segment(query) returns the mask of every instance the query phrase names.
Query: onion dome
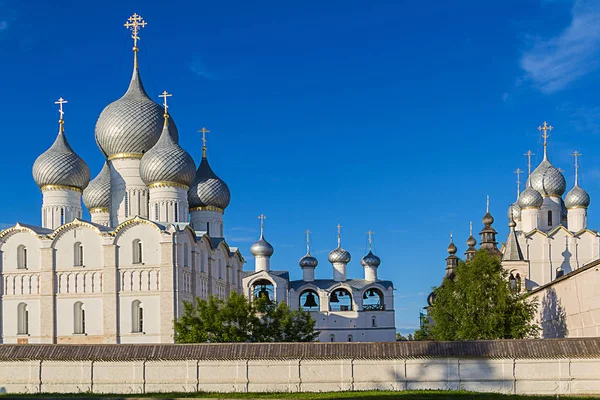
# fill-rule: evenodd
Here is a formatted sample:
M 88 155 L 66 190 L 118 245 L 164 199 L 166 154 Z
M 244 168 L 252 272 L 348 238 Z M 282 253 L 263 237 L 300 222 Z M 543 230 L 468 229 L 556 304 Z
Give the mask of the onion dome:
M 222 211 L 229 205 L 231 199 L 231 195 L 227 184 L 214 173 L 209 164 L 205 153 L 197 170 L 192 184 L 188 192 L 189 209 L 198 208 L 215 208 Z
M 528 180 L 531 184 L 532 187 L 544 196 L 562 196 L 566 190 L 566 182 L 564 177 L 561 172 L 550 163 L 546 157 L 545 157 L 538 167 L 532 172 Z
M 346 264 L 350 262 L 351 258 L 351 257 L 350 253 L 339 246 L 338 247 L 329 253 L 328 259 L 330 263 L 344 263 Z
M 370 266 L 371 267 L 377 267 L 379 266 L 381 262 L 380 258 L 372 253 L 372 251 L 368 251 L 370 252 L 362 258 L 361 261 L 361 265 L 364 267 Z
M 517 203 L 521 210 L 533 208 L 540 208 L 543 203 L 543 198 L 541 194 L 530 185 L 527 186 L 527 187 L 520 195 Z
M 467 239 L 467 243 L 466 241 L 468 247 L 473 247 L 477 244 L 476 240 L 473 236 L 472 233 L 471 236 Z
M 274 252 L 272 245 L 265 240 L 262 233 L 259 240 L 252 245 L 250 249 L 251 254 L 256 257 L 258 256 L 271 257 Z
M 50 148 L 39 156 L 34 163 L 32 170 L 33 177 L 38 186 L 42 189 L 49 186 L 66 186 L 80 191 L 84 189 L 88 186 L 90 179 L 90 172 L 88 167 L 84 160 L 75 153 L 69 144 L 64 133 L 63 121 L 61 118 L 59 132 L 56 139 Z
M 162 133 L 164 109 L 149 98 L 143 86 L 137 66 L 135 66 L 130 84 L 126 93 L 119 99 L 106 106 L 98 118 L 95 129 L 96 142 L 104 153 L 109 159 L 121 156 L 135 156 L 139 157 L 153 147 L 159 139 Z M 174 122 L 172 121 L 170 131 L 174 141 L 178 142 L 178 133 Z
M 318 264 L 318 260 L 314 257 L 308 253 L 300 259 L 299 263 L 300 267 L 305 268 L 316 268 Z
M 170 118 L 165 114 L 165 121 L 161 136 L 154 146 L 143 155 L 140 164 L 140 175 L 143 181 L 148 185 L 155 183 L 163 183 L 167 186 L 171 186 L 182 185 L 188 188 L 194 180 L 196 167 L 192 157 L 185 150 L 180 147 L 172 136 Z
M 451 255 L 455 255 L 457 251 L 457 248 L 455 244 L 451 241 L 447 248 L 447 252 Z
M 108 212 L 110 204 L 110 166 L 106 162 L 100 172 L 89 184 L 83 192 L 82 198 L 85 205 L 88 210 L 97 210 L 101 209 Z
M 491 215 L 488 210 L 482 219 L 482 223 L 485 225 L 491 225 L 494 223 L 494 219 L 492 215 Z
M 565 198 L 565 205 L 567 209 L 580 208 L 587 208 L 590 204 L 590 197 L 588 193 L 583 189 L 576 185 L 568 192 Z
M 509 220 L 513 219 L 517 221 L 521 220 L 521 209 L 518 204 L 518 201 L 509 206 L 507 214 L 507 216 Z

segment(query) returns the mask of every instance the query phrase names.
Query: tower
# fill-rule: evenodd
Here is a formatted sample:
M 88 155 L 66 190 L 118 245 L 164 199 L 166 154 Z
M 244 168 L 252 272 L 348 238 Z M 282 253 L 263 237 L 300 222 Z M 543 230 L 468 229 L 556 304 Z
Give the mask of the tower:
M 315 270 L 318 264 L 318 260 L 310 254 L 310 230 L 305 230 L 306 238 L 306 247 L 307 251 L 306 255 L 299 260 L 299 264 L 302 270 L 303 274 L 303 280 L 307 282 L 311 282 L 315 280 Z
M 177 143 L 171 134 L 168 110 L 167 97 L 172 96 L 165 91 L 161 96 L 164 100 L 164 126 L 160 137 L 156 144 L 147 152 L 143 156 L 140 162 L 140 176 L 149 189 L 149 205 L 150 219 L 159 222 L 187 222 L 189 210 L 188 203 L 188 189 L 194 179 L 196 168 L 192 157 L 183 149 Z
M 372 236 L 374 232 L 370 231 L 370 229 L 367 233 L 368 237 L 369 247 L 369 253 L 361 259 L 361 264 L 364 268 L 365 280 L 368 281 L 377 281 L 377 269 L 381 262 L 380 258 L 372 253 L 373 245 Z
M 258 217 L 260 221 L 260 236 L 259 240 L 252 245 L 250 249 L 251 254 L 255 257 L 255 272 L 263 271 L 270 272 L 270 258 L 273 254 L 274 250 L 271 244 L 265 240 L 264 235 L 264 221 L 266 217 L 263 213 Z
M 465 256 L 467 261 L 473 259 L 477 251 L 475 247 L 477 243 L 476 240 L 473 235 L 473 231 L 472 222 L 470 222 L 470 235 L 466 242 L 468 247 L 468 248 L 465 253 Z
M 489 196 L 487 196 L 486 203 L 486 213 L 483 218 L 482 222 L 484 226 L 480 233 L 481 237 L 480 248 L 485 250 L 491 255 L 501 256 L 501 254 L 497 247 L 496 235 L 497 233 L 492 225 L 494 221 L 493 217 L 489 211 Z
M 578 173 L 578 158 L 582 154 L 576 151 L 572 154 L 575 159 L 575 181 L 574 186 L 567 194 L 565 198 L 565 205 L 567 209 L 568 229 L 573 232 L 578 232 L 587 228 L 587 209 L 590 203 L 590 197 L 588 193 L 579 186 Z
M 522 231 L 527 233 L 539 228 L 540 218 L 540 208 L 543 203 L 543 198 L 541 194 L 532 187 L 531 170 L 531 156 L 533 153 L 529 150 L 526 154 L 528 161 L 528 178 L 525 190 L 519 195 L 518 204 L 521 210 L 521 225 Z
M 453 242 L 453 236 L 451 231 L 450 236 L 450 243 L 447 249 L 449 255 L 446 259 L 446 278 L 454 279 L 456 269 L 458 266 L 459 259 L 456 255 L 457 249 L 456 245 Z
M 340 282 L 346 281 L 346 265 L 351 261 L 351 256 L 349 252 L 345 250 L 341 247 L 341 229 L 342 227 L 339 223 L 337 227 L 338 232 L 337 237 L 337 248 L 333 250 L 329 253 L 328 260 L 333 266 L 333 280 Z
M 50 229 L 55 229 L 77 218 L 81 218 L 81 194 L 90 182 L 90 172 L 86 163 L 73 151 L 66 138 L 64 131 L 64 118 L 63 104 L 68 103 L 61 97 L 55 104 L 59 104 L 59 132 L 52 146 L 38 157 L 33 166 L 32 172 L 34 180 L 41 189 L 43 198 L 42 205 L 42 227 Z
M 196 172 L 195 178 L 188 192 L 188 198 L 191 217 L 190 218 L 191 222 L 196 230 L 201 230 L 205 229 L 211 237 L 223 237 L 223 215 L 226 208 L 229 205 L 231 197 L 227 184 L 214 173 L 209 164 L 206 153 L 206 133 L 211 132 L 205 128 L 201 129 L 203 143 L 202 152 L 202 160 Z

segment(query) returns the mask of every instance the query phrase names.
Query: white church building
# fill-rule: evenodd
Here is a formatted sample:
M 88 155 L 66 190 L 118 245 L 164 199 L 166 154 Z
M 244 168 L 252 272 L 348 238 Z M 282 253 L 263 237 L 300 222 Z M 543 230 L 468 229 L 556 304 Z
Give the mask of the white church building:
M 340 247 L 329 255 L 335 271 L 333 280 L 314 280 L 314 271 L 317 261 L 308 254 L 303 260 L 304 281 L 290 281 L 287 274 L 270 270 L 267 244 L 262 237 L 252 248 L 257 264 L 256 271 L 250 274 L 243 272 L 244 259 L 238 248 L 229 246 L 224 237 L 223 215 L 230 202 L 230 188 L 212 171 L 207 158 L 205 136 L 202 159 L 197 169 L 193 158 L 178 144 L 179 134 L 166 102 L 171 95 L 163 91 L 164 106 L 154 102 L 145 91 L 138 66 L 138 33 L 147 23 L 136 13 L 124 25 L 132 31 L 134 60 L 132 77 L 125 95 L 104 107 L 96 123 L 95 139 L 106 160 L 97 176 L 91 180 L 89 167 L 70 146 L 66 134 L 62 97 L 58 102 L 60 116 L 56 140 L 33 164 L 33 177 L 42 192 L 41 227 L 19 223 L 0 232 L 0 343 L 173 343 L 173 321 L 181 315 L 184 301 L 215 296 L 224 299 L 233 291 L 246 293 L 250 297 L 273 287 L 272 300 L 289 302 L 292 307 L 308 307 L 317 321 L 322 340 L 354 341 L 395 340 L 392 282 L 377 280 L 378 258 L 370 253 L 363 260 L 365 279 L 354 280 L 346 279 L 345 267 L 351 255 Z M 91 221 L 82 220 L 82 201 L 90 213 Z

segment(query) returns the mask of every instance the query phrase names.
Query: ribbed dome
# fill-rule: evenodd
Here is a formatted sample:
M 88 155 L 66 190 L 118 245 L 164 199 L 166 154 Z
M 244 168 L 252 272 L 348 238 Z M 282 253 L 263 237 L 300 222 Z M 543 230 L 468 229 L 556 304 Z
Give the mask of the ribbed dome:
M 68 143 L 61 126 L 57 137 L 51 147 L 37 158 L 32 169 L 33 178 L 40 188 L 49 185 L 57 185 L 73 187 L 82 190 L 86 188 L 90 180 L 90 171 L 85 161 L 76 154 Z
M 565 198 L 565 205 L 567 209 L 578 208 L 587 208 L 590 204 L 590 197 L 588 193 L 583 189 L 576 185 L 568 192 Z
M 328 259 L 330 263 L 349 263 L 351 259 L 351 257 L 350 253 L 339 246 L 338 247 L 329 253 Z
M 529 208 L 540 208 L 543 203 L 543 198 L 541 194 L 530 186 L 527 187 L 520 195 L 518 200 L 518 204 L 521 210 Z
M 507 216 L 509 220 L 513 219 L 513 220 L 517 221 L 521 220 L 521 209 L 518 204 L 518 201 L 509 206 L 507 214 Z
M 467 240 L 467 242 L 466 242 L 469 247 L 474 247 L 476 244 L 477 243 L 475 238 L 471 235 Z
M 370 266 L 374 267 L 378 267 L 379 266 L 381 262 L 380 258 L 372 253 L 372 251 L 368 251 L 370 252 L 362 258 L 361 261 L 361 265 L 364 267 Z
M 306 255 L 302 257 L 299 261 L 299 263 L 300 267 L 305 268 L 313 268 L 317 267 L 318 263 L 318 260 L 310 254 L 306 254 Z
M 195 178 L 188 192 L 188 199 L 190 209 L 197 207 L 215 207 L 223 210 L 229 205 L 231 197 L 229 189 L 226 183 L 217 176 L 212 170 L 208 162 L 206 157 L 203 157 L 201 163 L 196 172 Z
M 97 121 L 95 131 L 96 142 L 107 157 L 122 153 L 140 155 L 151 149 L 156 143 L 161 135 L 164 111 L 162 107 L 150 99 L 145 91 L 137 67 L 134 72 L 128 89 L 124 96 L 105 107 Z M 178 135 L 175 123 L 171 120 L 171 133 L 175 141 L 178 142 Z
M 158 142 L 149 150 L 143 156 L 140 163 L 140 175 L 143 181 L 148 185 L 158 182 L 173 183 L 180 184 L 189 187 L 195 178 L 196 167 L 192 157 L 183 149 L 179 146 L 172 136 L 170 118 L 167 118 L 166 122 Z
M 531 181 L 531 186 L 541 194 L 544 196 L 562 196 L 566 190 L 566 182 L 564 177 L 561 172 L 557 169 L 545 158 L 540 164 L 531 174 L 527 182 Z
M 272 245 L 265 240 L 262 234 L 258 241 L 253 244 L 250 249 L 251 254 L 256 257 L 257 256 L 262 256 L 271 257 L 274 252 Z
M 88 210 L 99 209 L 109 209 L 110 203 L 110 166 L 105 162 L 103 167 L 99 174 L 92 180 L 84 191 L 82 198 L 85 205 Z
M 448 245 L 447 250 L 449 254 L 453 255 L 457 252 L 457 248 L 455 244 L 451 241 L 452 242 Z
M 488 212 L 486 212 L 486 213 L 482 219 L 482 223 L 485 225 L 491 225 L 494 223 L 494 219 L 492 215 Z

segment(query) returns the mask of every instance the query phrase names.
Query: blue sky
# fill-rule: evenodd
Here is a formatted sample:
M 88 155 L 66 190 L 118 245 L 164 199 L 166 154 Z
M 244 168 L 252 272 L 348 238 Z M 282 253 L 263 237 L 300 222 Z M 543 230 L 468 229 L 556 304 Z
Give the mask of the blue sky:
M 60 95 L 70 102 L 65 106 L 66 132 L 72 147 L 86 160 L 95 176 L 104 161 L 94 141 L 94 123 L 104 106 L 124 94 L 132 71 L 131 41 L 123 23 L 135 11 L 149 23 L 140 36 L 140 69 L 148 93 L 156 96 L 165 89 L 174 94 L 169 109 L 177 122 L 183 146 L 198 159 L 200 155 L 199 127 L 209 127 L 209 161 L 232 190 L 232 202 L 225 215 L 226 235 L 231 245 L 239 246 L 253 269 L 249 246 L 258 237 L 259 213 L 267 214 L 266 237 L 274 246 L 273 269 L 290 269 L 293 279 L 301 276 L 297 261 L 304 253 L 304 229 L 313 231 L 313 253 L 320 261 L 316 276 L 327 279 L 333 275 L 326 253 L 335 247 L 337 222 L 343 225 L 343 246 L 352 253 L 349 277 L 363 276 L 359 261 L 366 251 L 366 230 L 374 230 L 375 252 L 382 258 L 379 277 L 395 281 L 397 326 L 402 333 L 414 330 L 430 289 L 443 277 L 449 233 L 452 229 L 462 255 L 470 221 L 479 232 L 488 194 L 500 242 L 507 236 L 506 209 L 516 197 L 515 168 L 526 169 L 525 151 L 532 149 L 536 165 L 541 160 L 542 146 L 537 126 L 545 120 L 553 125 L 548 149 L 551 162 L 564 169 L 569 188 L 573 183 L 572 151 L 581 151 L 581 183 L 592 195 L 588 226 L 595 229 L 600 223 L 594 200 L 600 185 L 600 107 L 597 94 L 600 88 L 600 0 L 532 0 L 429 2 L 399 1 L 222 1 L 218 2 L 152 1 L 59 2 L 0 0 L 0 73 L 3 91 L 0 101 L 3 129 L 1 178 L 5 196 L 0 196 L 1 224 L 19 221 L 40 224 L 41 195 L 31 176 L 32 161 L 52 143 L 57 131 L 57 110 L 53 103 Z

